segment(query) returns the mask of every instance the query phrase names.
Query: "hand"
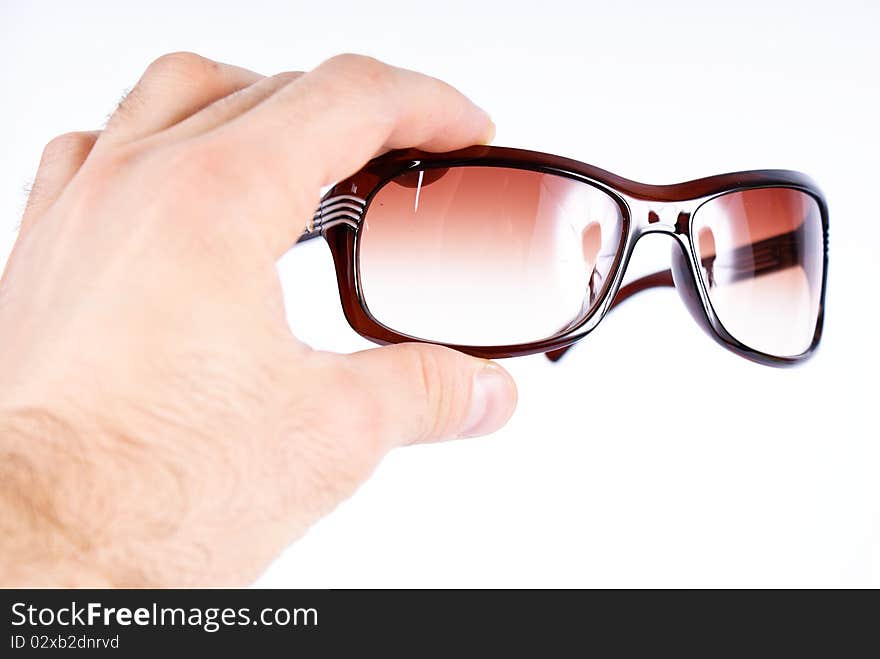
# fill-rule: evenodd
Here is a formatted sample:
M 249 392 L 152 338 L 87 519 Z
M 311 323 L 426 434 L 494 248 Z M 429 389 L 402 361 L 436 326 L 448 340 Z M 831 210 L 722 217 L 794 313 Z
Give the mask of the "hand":
M 75 133 L 55 139 L 46 148 L 20 232 L 0 286 L 0 585 L 141 585 L 242 584 L 253 580 L 286 545 L 355 490 L 386 452 L 399 445 L 489 433 L 504 424 L 515 406 L 515 385 L 499 366 L 435 346 L 407 344 L 342 355 L 314 351 L 290 335 L 274 262 L 295 242 L 317 205 L 320 187 L 348 176 L 382 150 L 414 146 L 441 152 L 488 140 L 494 128 L 485 113 L 443 82 L 359 56 L 336 56 L 311 72 L 265 76 L 184 53 L 164 56 L 152 64 L 100 133 Z

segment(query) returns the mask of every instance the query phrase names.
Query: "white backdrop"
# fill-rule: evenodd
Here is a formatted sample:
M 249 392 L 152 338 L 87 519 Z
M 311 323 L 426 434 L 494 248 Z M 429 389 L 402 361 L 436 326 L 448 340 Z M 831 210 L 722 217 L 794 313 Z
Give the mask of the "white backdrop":
M 308 68 L 337 52 L 361 52 L 447 79 L 489 110 L 499 127 L 496 143 L 567 155 L 639 180 L 667 183 L 735 169 L 784 167 L 807 171 L 824 187 L 831 211 L 830 271 L 825 341 L 816 358 L 801 368 L 781 370 L 753 365 L 723 350 L 702 334 L 672 290 L 650 291 L 629 302 L 557 365 L 535 356 L 504 362 L 520 383 L 520 407 L 508 427 L 489 438 L 398 450 L 387 459 L 367 485 L 284 554 L 258 583 L 263 586 L 880 586 L 880 451 L 877 438 L 877 219 L 880 7 L 876 2 L 745 2 L 718 9 L 701 2 L 304 2 L 53 2 L 0 0 L 0 116 L 4 153 L 0 167 L 0 263 L 4 263 L 43 144 L 59 132 L 98 127 L 152 58 L 169 51 L 188 50 L 264 72 Z M 315 347 L 348 351 L 368 345 L 348 328 L 340 311 L 328 249 L 316 240 L 291 252 L 280 262 L 292 328 Z M 640 242 L 631 274 L 667 267 L 671 242 L 656 235 Z

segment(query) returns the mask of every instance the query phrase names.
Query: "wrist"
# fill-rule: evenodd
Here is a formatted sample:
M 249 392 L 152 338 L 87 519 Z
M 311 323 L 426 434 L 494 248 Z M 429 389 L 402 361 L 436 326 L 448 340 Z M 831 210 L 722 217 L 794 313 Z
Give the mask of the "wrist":
M 65 459 L 79 442 L 71 427 L 48 413 L 28 412 L 0 412 L 0 532 L 0 586 L 11 587 L 36 586 L 107 586 L 109 581 L 88 565 L 88 543 L 78 536 L 77 528 L 68 524 L 64 508 L 57 499 L 57 490 L 52 485 L 64 482 L 66 477 L 59 470 L 70 470 L 70 461 Z

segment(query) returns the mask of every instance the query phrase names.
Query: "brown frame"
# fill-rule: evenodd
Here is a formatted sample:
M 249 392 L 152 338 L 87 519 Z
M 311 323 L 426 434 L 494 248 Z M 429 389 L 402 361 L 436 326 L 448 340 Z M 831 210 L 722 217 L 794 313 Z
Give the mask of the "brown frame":
M 379 345 L 424 340 L 396 332 L 372 317 L 363 296 L 358 271 L 358 239 L 361 223 L 375 194 L 393 178 L 410 170 L 471 166 L 495 166 L 543 172 L 575 179 L 602 189 L 618 202 L 623 214 L 625 239 L 609 274 L 610 282 L 598 304 L 583 318 L 560 335 L 527 344 L 491 346 L 441 344 L 483 358 L 504 358 L 544 352 L 555 362 L 576 342 L 593 330 L 610 309 L 637 292 L 658 286 L 675 286 L 697 323 L 720 345 L 752 361 L 773 366 L 785 366 L 799 363 L 813 354 L 820 341 L 823 328 L 828 257 L 828 213 L 826 201 L 818 186 L 805 174 L 787 170 L 758 170 L 718 175 L 677 184 L 653 185 L 632 181 L 593 166 L 564 157 L 524 150 L 492 146 L 474 146 L 447 153 L 429 153 L 413 149 L 394 151 L 372 160 L 361 170 L 329 190 L 300 241 L 324 235 L 333 256 L 343 311 L 353 330 Z M 798 356 L 774 356 L 752 349 L 728 333 L 713 310 L 699 272 L 695 248 L 690 236 L 693 216 L 704 202 L 729 192 L 766 187 L 782 187 L 800 190 L 815 198 L 820 210 L 824 239 L 822 284 L 818 317 L 811 346 Z M 660 232 L 672 236 L 680 249 L 673 248 L 672 268 L 620 286 L 636 241 L 645 234 Z M 671 211 L 678 211 L 672 218 L 660 219 Z

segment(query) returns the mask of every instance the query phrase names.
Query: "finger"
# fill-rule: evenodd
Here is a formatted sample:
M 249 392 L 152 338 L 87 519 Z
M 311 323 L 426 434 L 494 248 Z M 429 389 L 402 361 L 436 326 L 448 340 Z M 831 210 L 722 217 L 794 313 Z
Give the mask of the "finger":
M 373 393 L 376 406 L 375 415 L 390 446 L 483 435 L 493 432 L 505 424 L 515 409 L 517 398 L 516 386 L 510 375 L 496 363 L 471 357 L 450 349 L 428 344 L 407 343 L 368 350 L 351 355 L 339 356 L 364 379 L 357 382 Z
M 297 239 L 304 219 L 312 215 L 319 188 L 353 173 L 381 149 L 414 146 L 437 151 L 450 150 L 490 139 L 494 128 L 487 114 L 450 86 L 434 78 L 386 65 L 370 58 L 349 55 L 333 58 L 210 135 L 215 138 L 204 157 L 213 162 L 222 161 L 229 177 L 260 187 L 263 209 L 249 208 L 264 217 L 261 227 L 274 254 L 281 254 Z M 250 204 L 257 195 L 249 195 Z
M 425 75 L 387 65 L 371 58 L 354 55 L 343 55 L 330 59 L 267 102 L 241 118 L 240 130 L 260 141 L 277 145 L 266 167 L 281 166 L 286 170 L 306 162 L 318 187 L 350 175 L 382 149 L 416 146 L 435 151 L 448 150 L 486 140 L 493 132 L 493 125 L 487 114 L 448 84 Z M 261 136 L 274 139 L 262 140 Z
M 221 98 L 255 83 L 263 77 L 253 71 L 213 61 L 192 53 L 181 52 L 164 55 L 151 63 L 133 89 L 129 92 L 111 117 L 98 142 L 98 148 L 133 141 L 161 131 L 183 120 Z
M 73 132 L 61 135 L 50 141 L 44 149 L 21 223 L 21 233 L 25 232 L 57 199 L 88 157 L 99 135 L 99 130 L 88 132 Z
M 285 72 L 261 79 L 253 84 L 220 99 L 165 131 L 162 136 L 171 141 L 186 139 L 213 129 L 248 111 L 303 75 L 303 72 Z

